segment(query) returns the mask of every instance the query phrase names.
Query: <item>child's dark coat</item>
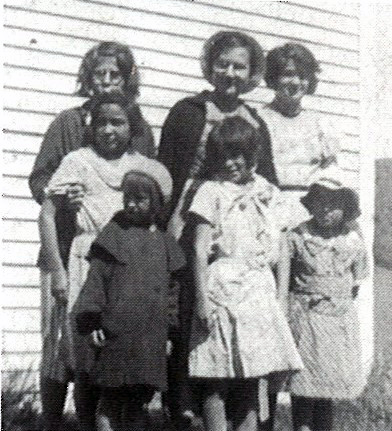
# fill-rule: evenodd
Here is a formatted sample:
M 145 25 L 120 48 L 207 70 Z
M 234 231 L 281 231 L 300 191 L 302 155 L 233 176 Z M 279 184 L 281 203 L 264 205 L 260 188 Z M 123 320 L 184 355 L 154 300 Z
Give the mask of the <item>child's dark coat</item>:
M 120 211 L 99 235 L 91 250 L 91 264 L 89 274 L 78 301 L 76 311 L 76 319 L 79 332 L 87 334 L 95 329 L 103 328 L 107 339 L 106 344 L 98 354 L 92 370 L 93 377 L 97 384 L 108 387 L 119 387 L 125 385 L 146 384 L 161 390 L 166 390 L 166 344 L 168 332 L 168 302 L 170 273 L 180 269 L 185 263 L 183 255 L 179 247 L 171 236 L 159 230 L 153 231 L 147 227 L 130 226 Z

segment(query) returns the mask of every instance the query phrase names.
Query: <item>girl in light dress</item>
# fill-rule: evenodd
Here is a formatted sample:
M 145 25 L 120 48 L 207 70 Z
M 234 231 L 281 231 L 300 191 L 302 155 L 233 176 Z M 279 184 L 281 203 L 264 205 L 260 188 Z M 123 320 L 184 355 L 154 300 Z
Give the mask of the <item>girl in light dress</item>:
M 205 181 L 197 191 L 189 209 L 188 222 L 194 225 L 194 269 L 196 289 L 195 309 L 190 341 L 189 370 L 190 377 L 197 379 L 202 389 L 203 418 L 207 431 L 222 431 L 227 429 L 226 411 L 230 410 L 234 430 L 252 431 L 257 429 L 258 392 L 259 379 L 275 372 L 292 372 L 301 368 L 302 364 L 278 298 L 283 302 L 287 291 L 287 277 L 282 267 L 287 266 L 287 255 L 280 250 L 281 232 L 276 220 L 279 213 L 279 190 L 265 179 L 255 173 L 257 157 L 262 144 L 259 133 L 245 120 L 240 117 L 234 117 L 217 124 L 209 135 L 206 148 L 206 162 L 203 175 Z M 277 276 L 277 284 L 274 273 L 275 269 Z
M 359 396 L 365 385 L 365 378 L 361 363 L 359 324 L 355 303 L 361 281 L 366 276 L 367 270 L 365 245 L 361 235 L 350 222 L 359 216 L 358 196 L 353 190 L 344 186 L 337 171 L 332 177 L 331 172 L 328 177 L 323 177 L 313 183 L 302 202 L 312 216 L 310 220 L 302 223 L 289 233 L 289 246 L 292 258 L 292 275 L 293 283 L 291 291 L 290 323 L 305 369 L 292 377 L 290 386 L 292 397 L 293 422 L 295 431 L 328 431 L 333 428 L 333 399 L 352 399 Z
M 130 149 L 132 138 L 140 123 L 140 116 L 131 109 L 127 99 L 119 93 L 104 93 L 93 98 L 91 105 L 92 140 L 88 146 L 67 154 L 49 182 L 39 218 L 40 233 L 44 258 L 52 270 L 52 279 L 51 292 L 56 301 L 56 305 L 52 315 L 51 333 L 46 343 L 46 354 L 43 358 L 43 374 L 55 381 L 64 381 L 64 376 L 69 376 L 67 382 L 73 374 L 84 377 L 75 380 L 75 404 L 82 428 L 88 430 L 94 427 L 95 407 L 98 394 L 96 387 L 93 392 L 88 376 L 89 367 L 92 355 L 85 342 L 77 338 L 73 340 L 69 317 L 73 306 L 87 274 L 88 266 L 87 256 L 92 242 L 114 213 L 122 208 L 121 181 L 126 171 L 152 161 L 136 151 Z M 84 198 L 76 215 L 76 232 L 70 250 L 67 269 L 61 257 L 60 240 L 56 227 L 56 217 L 64 211 L 64 201 L 70 187 L 75 185 L 84 190 Z M 78 354 L 74 355 L 74 341 L 78 347 Z M 90 402 L 91 408 L 87 407 Z

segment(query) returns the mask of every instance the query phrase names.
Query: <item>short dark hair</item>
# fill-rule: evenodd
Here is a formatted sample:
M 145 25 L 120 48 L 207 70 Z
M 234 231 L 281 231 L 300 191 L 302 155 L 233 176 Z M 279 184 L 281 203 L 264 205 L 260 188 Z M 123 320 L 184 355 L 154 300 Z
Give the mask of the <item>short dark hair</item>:
M 82 97 L 90 97 L 92 92 L 92 78 L 95 67 L 97 66 L 100 58 L 105 57 L 115 57 L 118 67 L 125 82 L 125 93 L 127 97 L 133 101 L 139 93 L 139 74 L 134 57 L 130 49 L 127 45 L 112 41 L 104 41 L 91 48 L 85 55 L 80 66 L 77 80 L 79 87 L 77 94 Z
M 143 127 L 142 125 L 144 120 L 139 109 L 138 105 L 129 102 L 129 101 L 124 94 L 117 92 L 112 93 L 104 93 L 93 96 L 90 103 L 91 123 L 92 130 L 94 131 L 96 127 L 96 122 L 100 112 L 100 107 L 104 104 L 114 104 L 118 105 L 123 109 L 127 116 L 128 121 L 130 126 L 131 133 L 131 137 L 139 135 L 143 132 Z
M 257 86 L 262 78 L 265 67 L 265 59 L 263 51 L 260 45 L 255 39 L 248 35 L 240 32 L 232 31 L 221 31 L 216 33 L 205 42 L 201 58 L 201 63 L 204 76 L 211 84 L 212 70 L 213 64 L 222 52 L 227 49 L 241 47 L 248 49 L 250 56 L 250 72 L 249 81 L 244 88 L 244 92 L 248 92 Z
M 285 45 L 277 47 L 269 51 L 266 60 L 266 67 L 265 80 L 268 88 L 275 89 L 277 80 L 286 67 L 289 60 L 293 61 L 299 75 L 305 77 L 309 80 L 309 84 L 307 94 L 313 94 L 317 88 L 318 80 L 317 73 L 321 70 L 318 62 L 310 50 L 300 44 L 286 43 Z
M 248 122 L 240 116 L 233 116 L 225 119 L 215 125 L 209 134 L 206 145 L 206 157 L 202 176 L 207 179 L 212 179 L 224 162 L 229 158 L 243 155 L 248 167 L 251 167 L 257 164 L 259 154 L 262 146 L 261 137 L 258 131 Z
M 310 186 L 306 195 L 301 198 L 302 203 L 311 215 L 315 206 L 319 201 L 321 194 L 330 194 L 334 197 L 335 201 L 344 212 L 344 221 L 347 222 L 354 220 L 361 214 L 360 210 L 358 194 L 352 189 L 347 187 L 343 187 L 337 190 L 333 190 L 316 183 Z

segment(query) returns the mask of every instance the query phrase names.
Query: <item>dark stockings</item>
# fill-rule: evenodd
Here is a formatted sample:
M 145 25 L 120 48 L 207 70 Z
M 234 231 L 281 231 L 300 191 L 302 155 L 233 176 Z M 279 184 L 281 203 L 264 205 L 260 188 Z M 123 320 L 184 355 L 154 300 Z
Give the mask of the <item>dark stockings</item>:
M 234 381 L 226 380 L 214 380 L 203 383 L 203 418 L 206 431 L 227 431 L 227 415 L 232 421 L 234 431 L 256 431 L 257 426 L 258 388 L 258 381 L 254 379 L 247 379 Z M 230 412 L 230 415 L 226 414 Z
M 307 430 L 312 431 L 331 431 L 333 424 L 333 407 L 332 400 L 328 399 L 317 399 L 293 396 L 292 397 L 292 410 L 294 430 L 299 431 Z
M 98 431 L 140 431 L 145 430 L 147 426 L 145 414 L 143 408 L 144 404 L 151 398 L 153 391 L 145 386 L 139 385 L 131 388 L 102 388 L 98 409 L 97 418 L 97 425 Z
M 61 422 L 66 398 L 68 383 L 62 383 L 47 377 L 41 376 L 40 386 L 42 407 L 43 429 L 45 431 L 56 431 L 59 429 Z
M 269 393 L 268 396 L 269 418 L 265 421 L 261 423 L 259 427 L 260 431 L 272 431 L 274 430 L 274 426 L 276 410 L 278 394 L 276 393 Z
M 76 375 L 74 394 L 75 406 L 79 424 L 81 431 L 96 431 L 96 414 L 100 393 L 98 387 L 90 383 L 90 379 L 87 373 L 81 372 Z

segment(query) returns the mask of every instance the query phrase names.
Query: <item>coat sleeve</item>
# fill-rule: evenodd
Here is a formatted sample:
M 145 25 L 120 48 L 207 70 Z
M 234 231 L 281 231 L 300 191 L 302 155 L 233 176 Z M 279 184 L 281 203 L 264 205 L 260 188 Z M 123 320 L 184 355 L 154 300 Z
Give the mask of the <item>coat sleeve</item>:
M 145 119 L 142 114 L 138 105 L 136 110 L 139 114 L 139 120 L 138 118 L 139 126 L 138 133 L 133 137 L 132 142 L 132 147 L 141 154 L 149 158 L 156 158 L 156 150 L 154 140 L 154 138 L 151 127 Z
M 158 160 L 166 166 L 170 173 L 173 179 L 173 191 L 172 202 L 166 218 L 170 217 L 172 212 L 176 206 L 184 184 L 187 178 L 194 152 L 200 139 L 204 127 L 205 117 L 205 111 L 203 105 L 193 103 L 188 99 L 184 99 L 174 105 L 164 123 L 162 130 L 160 143 L 158 153 Z
M 259 125 L 258 131 L 260 135 L 261 141 L 261 145 L 257 168 L 256 173 L 262 176 L 274 185 L 278 185 L 278 181 L 274 164 L 272 148 L 271 137 L 266 123 L 260 116 L 257 112 L 256 109 L 245 104 L 245 105 L 251 114 L 257 121 Z
M 74 306 L 74 311 L 77 329 L 80 334 L 85 335 L 90 333 L 94 330 L 99 329 L 101 325 L 101 314 L 106 304 L 106 287 L 110 278 L 113 266 L 113 264 L 107 259 L 101 259 L 94 256 L 91 260 L 88 275 L 84 285 Z
M 33 197 L 40 205 L 43 202 L 45 195 L 44 191 L 52 175 L 60 165 L 61 161 L 64 156 L 61 143 L 62 139 L 63 118 L 59 116 L 51 123 L 45 135 L 31 173 L 29 179 L 29 186 Z

